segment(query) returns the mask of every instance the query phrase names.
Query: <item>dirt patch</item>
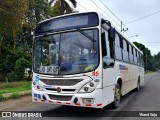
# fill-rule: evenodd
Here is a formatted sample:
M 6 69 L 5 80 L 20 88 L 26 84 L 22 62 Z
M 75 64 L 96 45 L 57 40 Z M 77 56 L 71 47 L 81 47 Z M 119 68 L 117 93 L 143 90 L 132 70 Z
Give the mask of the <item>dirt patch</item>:
M 2 102 L 0 102 L 0 111 L 20 111 L 24 109 L 25 111 L 25 108 L 28 108 L 26 107 L 36 105 L 39 103 L 34 103 L 33 105 L 32 100 L 32 99 L 30 95 L 29 96 L 19 97 L 21 98 L 12 99 Z

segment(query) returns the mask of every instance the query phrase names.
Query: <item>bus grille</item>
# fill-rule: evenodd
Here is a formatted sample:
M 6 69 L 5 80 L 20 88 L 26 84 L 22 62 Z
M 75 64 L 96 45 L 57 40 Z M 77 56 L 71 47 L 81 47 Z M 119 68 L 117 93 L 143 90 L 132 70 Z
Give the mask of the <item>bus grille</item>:
M 62 89 L 62 92 L 75 92 L 76 89 Z M 57 90 L 58 89 L 50 88 L 44 88 L 49 91 L 53 91 L 56 92 Z
M 51 85 L 64 86 L 72 86 L 82 81 L 82 79 L 70 79 L 72 80 L 64 79 L 41 79 L 41 81 L 47 85 Z
M 66 101 L 70 101 L 72 97 L 73 96 L 64 96 L 54 95 L 50 95 L 49 93 L 49 98 L 53 100 Z

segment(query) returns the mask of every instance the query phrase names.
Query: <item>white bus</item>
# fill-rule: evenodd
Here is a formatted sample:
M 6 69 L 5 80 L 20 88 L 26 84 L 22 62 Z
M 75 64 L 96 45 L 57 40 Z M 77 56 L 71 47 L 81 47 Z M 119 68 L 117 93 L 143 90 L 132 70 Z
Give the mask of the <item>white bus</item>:
M 144 80 L 143 53 L 133 44 L 126 39 L 121 33 L 114 29 L 110 22 L 103 16 L 99 13 L 93 12 L 88 12 L 86 13 L 80 13 L 65 15 L 49 19 L 42 22 L 38 24 L 34 32 L 33 49 L 33 71 L 32 94 L 32 102 L 38 102 L 65 105 L 86 107 L 97 108 L 102 108 L 111 103 L 113 104 L 115 108 L 119 108 L 121 97 L 122 96 L 134 89 L 139 90 L 140 86 Z

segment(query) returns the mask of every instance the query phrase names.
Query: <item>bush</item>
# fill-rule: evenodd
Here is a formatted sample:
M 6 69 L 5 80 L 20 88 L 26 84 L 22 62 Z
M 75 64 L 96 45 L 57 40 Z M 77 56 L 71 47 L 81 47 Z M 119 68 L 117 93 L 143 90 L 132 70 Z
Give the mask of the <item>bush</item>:
M 20 95 L 18 93 L 14 93 L 10 96 L 8 97 L 10 98 L 18 98 Z
M 1 95 L 0 96 L 0 102 L 6 100 L 6 98 Z
M 22 87 L 27 88 L 31 86 L 30 83 L 31 82 L 9 82 L 7 83 L 5 82 L 6 83 L 2 82 L 4 83 L 0 82 L 0 90 L 2 90 L 10 88 L 16 88 L 24 86 Z
M 8 73 L 5 79 L 6 79 L 7 79 L 8 82 L 12 82 L 15 81 L 15 72 L 13 71 L 9 73 Z M 6 80 L 5 80 L 5 81 L 6 81 Z
M 25 73 L 25 68 L 31 68 L 31 54 L 29 53 L 25 53 L 23 48 L 22 47 L 18 47 L 14 48 L 8 45 L 7 47 L 7 45 L 2 47 L 3 54 L 0 54 L 0 82 L 4 82 L 9 81 L 7 82 L 15 81 L 19 81 L 23 80 Z
M 19 58 L 21 59 L 16 60 L 15 69 L 16 78 L 19 79 L 23 79 L 25 74 L 25 67 L 27 67 L 29 63 L 29 61 L 24 58 Z

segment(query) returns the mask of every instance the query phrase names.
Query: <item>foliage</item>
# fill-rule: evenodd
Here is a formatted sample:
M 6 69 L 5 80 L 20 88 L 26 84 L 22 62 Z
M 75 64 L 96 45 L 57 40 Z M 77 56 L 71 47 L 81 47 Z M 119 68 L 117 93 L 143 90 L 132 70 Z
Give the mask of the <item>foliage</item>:
M 18 98 L 19 96 L 19 94 L 18 93 L 14 93 L 9 97 L 12 98 Z
M 10 82 L 8 83 L 1 83 L 0 88 L 0 94 L 2 94 L 16 92 L 22 91 L 31 90 L 31 82 Z
M 15 72 L 17 76 L 18 74 L 17 78 L 19 79 L 23 79 L 25 70 L 24 68 L 26 65 L 26 69 L 28 64 L 29 64 L 29 61 L 24 58 L 20 58 L 16 60 L 15 68 Z
M 54 11 L 50 13 L 52 14 L 48 14 L 52 17 L 59 15 L 68 14 L 68 13 L 77 12 L 71 7 L 70 7 L 69 3 L 67 1 L 67 0 L 57 0 L 59 1 L 55 0 L 49 0 L 51 1 L 46 0 L 48 1 L 49 9 L 49 11 Z M 77 4 L 76 0 L 68 0 L 70 2 L 71 2 L 74 8 L 78 5 Z M 54 6 L 51 5 L 55 2 L 56 2 Z M 54 13 L 56 14 L 53 14 Z
M 151 67 L 155 69 L 153 70 L 160 70 L 160 52 L 158 52 L 158 54 L 153 56 L 152 60 L 153 66 Z
M 22 94 L 14 93 L 7 97 L 3 97 L 6 98 L 2 101 L 9 99 L 14 99 L 25 96 L 29 96 L 27 95 L 31 96 L 31 93 L 30 92 Z
M 147 47 L 144 47 L 146 46 L 142 44 L 137 42 L 133 42 L 143 53 L 144 55 L 143 56 L 145 68 L 145 70 L 154 70 L 152 66 L 153 66 L 154 63 L 152 62 L 153 58 L 150 51 Z
M 1 45 L 0 47 L 2 47 L 3 43 L 3 39 L 7 38 L 6 37 L 10 39 L 6 39 L 10 42 L 11 46 L 15 48 L 17 40 L 16 37 L 17 39 L 17 33 L 20 32 L 24 22 L 25 17 L 26 1 L 27 0 L 15 0 L 17 1 L 11 0 L 2 0 L 2 1 L 0 5 L 0 17 L 1 15 L 0 24 L 0 32 L 1 38 L 0 36 L 1 41 Z
M 29 96 L 27 95 L 31 96 L 31 93 L 29 91 L 28 93 L 20 94 L 16 93 L 12 93 L 12 94 L 6 97 L 5 97 L 2 95 L 0 95 L 0 102 L 10 99 L 13 99 L 25 96 Z
M 4 80 L 4 79 L 8 81 L 16 80 L 20 80 L 23 79 L 24 75 L 24 69 L 26 68 L 30 68 L 31 66 L 31 55 L 27 53 L 25 53 L 22 47 L 11 48 L 10 46 L 5 46 L 1 48 L 3 49 L 2 50 L 4 54 L 0 54 L 1 59 L 0 60 L 0 74 L 3 76 L 0 81 Z
M 1 95 L 0 96 L 0 102 L 6 100 L 6 98 Z
M 0 82 L 0 90 L 11 88 L 16 88 L 22 86 L 24 84 L 29 83 L 31 82 Z
M 25 76 L 25 68 L 29 68 L 31 69 L 32 44 L 32 38 L 31 33 L 39 22 L 45 19 L 55 16 L 68 13 L 73 12 L 73 10 L 68 3 L 64 0 L 58 0 L 57 2 L 54 0 L 5 0 L 1 0 L 0 9 L 0 62 L 0 81 L 4 81 L 8 82 L 18 80 L 22 80 Z M 73 7 L 76 7 L 76 1 L 74 0 L 69 0 L 73 5 Z M 56 4 L 53 5 L 54 1 Z M 31 76 L 30 74 L 29 77 Z

